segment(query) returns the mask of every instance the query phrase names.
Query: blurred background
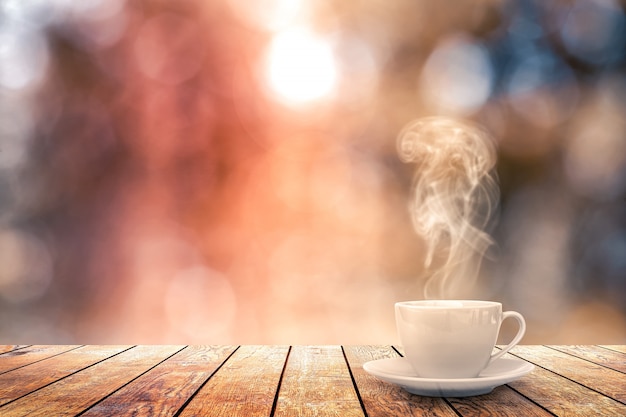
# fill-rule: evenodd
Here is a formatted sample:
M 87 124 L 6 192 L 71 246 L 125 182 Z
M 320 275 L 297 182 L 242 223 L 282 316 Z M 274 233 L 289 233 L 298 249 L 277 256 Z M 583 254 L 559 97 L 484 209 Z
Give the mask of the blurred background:
M 483 0 L 479 1 L 199 0 L 0 0 L 0 339 L 7 343 L 396 343 L 393 302 L 423 297 L 424 243 L 412 229 L 408 206 L 416 167 L 399 160 L 395 141 L 402 127 L 418 117 L 440 115 L 477 122 L 490 131 L 498 145 L 497 169 L 502 197 L 491 232 L 497 244 L 470 296 L 501 301 L 506 309 L 519 311 L 527 317 L 528 331 L 523 343 L 626 343 L 626 4 L 612 0 L 532 1 Z

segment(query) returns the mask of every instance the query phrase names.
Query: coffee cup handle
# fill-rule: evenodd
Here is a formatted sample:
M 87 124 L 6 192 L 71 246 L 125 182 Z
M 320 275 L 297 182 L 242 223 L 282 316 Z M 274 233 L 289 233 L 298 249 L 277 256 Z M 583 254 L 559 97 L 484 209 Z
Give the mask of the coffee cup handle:
M 490 363 L 499 358 L 505 354 L 511 349 L 518 344 L 524 335 L 526 329 L 526 325 L 525 321 L 523 317 L 520 313 L 513 311 L 508 311 L 503 313 L 502 317 L 502 321 L 508 318 L 515 318 L 519 325 L 519 329 L 517 334 L 511 342 L 505 347 L 498 352 L 492 354 L 489 363 Z

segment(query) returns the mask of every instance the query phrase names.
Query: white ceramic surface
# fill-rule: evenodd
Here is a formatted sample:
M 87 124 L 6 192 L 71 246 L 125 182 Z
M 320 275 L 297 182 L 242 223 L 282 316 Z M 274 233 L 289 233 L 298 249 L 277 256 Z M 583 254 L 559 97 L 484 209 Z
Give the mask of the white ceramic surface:
M 363 369 L 368 373 L 384 381 L 398 385 L 413 394 L 434 397 L 463 397 L 481 395 L 489 393 L 496 387 L 515 380 L 530 372 L 534 369 L 534 365 L 519 359 L 500 358 L 492 362 L 475 378 L 446 379 L 424 378 L 417 377 L 407 358 L 391 358 L 371 361 L 364 364 Z
M 503 355 L 520 341 L 525 331 L 525 323 L 523 317 L 517 312 L 502 312 L 502 306 L 499 302 L 471 300 L 425 300 L 419 301 L 397 302 L 395 306 L 397 329 L 406 357 L 418 376 L 428 378 L 469 378 L 476 377 L 491 362 Z M 492 354 L 502 321 L 510 316 L 519 322 L 519 330 L 513 341 L 502 350 Z

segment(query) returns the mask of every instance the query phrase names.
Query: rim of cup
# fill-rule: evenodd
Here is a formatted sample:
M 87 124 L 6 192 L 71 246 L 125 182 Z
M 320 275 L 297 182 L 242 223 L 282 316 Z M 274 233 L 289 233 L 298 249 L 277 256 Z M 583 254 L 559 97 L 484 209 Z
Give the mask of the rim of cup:
M 501 302 L 481 300 L 416 300 L 412 301 L 406 301 L 396 302 L 395 305 L 399 307 L 405 307 L 419 309 L 431 309 L 435 308 L 448 309 L 469 309 L 479 307 L 486 307 L 501 306 Z

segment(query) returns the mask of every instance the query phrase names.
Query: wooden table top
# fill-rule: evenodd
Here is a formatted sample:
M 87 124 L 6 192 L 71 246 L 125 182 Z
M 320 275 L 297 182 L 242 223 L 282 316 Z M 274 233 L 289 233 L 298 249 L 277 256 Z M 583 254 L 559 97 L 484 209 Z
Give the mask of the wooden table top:
M 36 345 L 32 346 L 0 345 L 0 416 L 120 416 L 124 415 L 169 416 L 404 416 L 462 416 L 495 415 L 528 416 L 626 416 L 626 346 L 517 346 L 512 351 L 512 355 L 537 365 L 532 372 L 485 395 L 462 398 L 435 398 L 412 395 L 395 385 L 381 381 L 365 372 L 362 367 L 365 362 L 377 359 L 398 357 L 400 350 L 390 346 L 204 346 L 162 345 L 116 346 Z

